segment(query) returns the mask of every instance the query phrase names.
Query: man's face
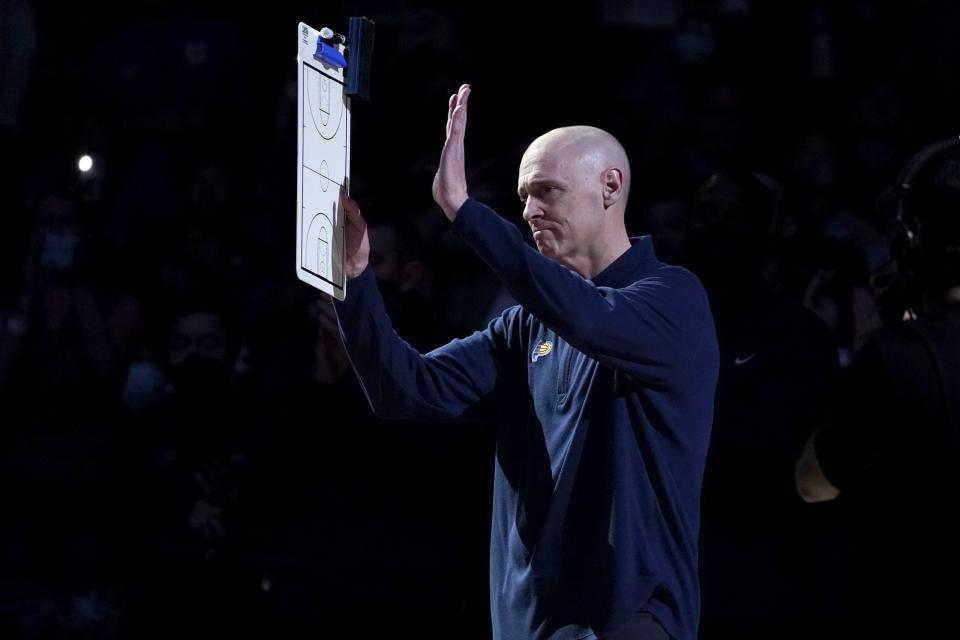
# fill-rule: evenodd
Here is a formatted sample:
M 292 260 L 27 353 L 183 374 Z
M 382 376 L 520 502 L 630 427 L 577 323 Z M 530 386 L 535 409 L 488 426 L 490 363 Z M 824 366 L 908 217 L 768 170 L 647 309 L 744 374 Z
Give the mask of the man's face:
M 572 264 L 573 258 L 588 251 L 592 234 L 598 229 L 599 217 L 603 210 L 601 171 L 591 171 L 591 163 L 551 144 L 539 144 L 535 142 L 525 153 L 520 166 L 518 181 L 518 195 L 524 204 L 523 217 L 530 227 L 537 247 L 542 254 L 568 266 Z

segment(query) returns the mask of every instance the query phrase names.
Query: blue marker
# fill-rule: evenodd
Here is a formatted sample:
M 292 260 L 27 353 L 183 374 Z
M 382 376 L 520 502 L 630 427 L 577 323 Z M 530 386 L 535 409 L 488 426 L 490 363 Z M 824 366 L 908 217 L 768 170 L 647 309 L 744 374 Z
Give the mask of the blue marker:
M 345 67 L 347 63 L 344 57 L 335 46 L 331 46 L 318 38 L 316 51 L 313 57 L 324 63 L 341 69 Z

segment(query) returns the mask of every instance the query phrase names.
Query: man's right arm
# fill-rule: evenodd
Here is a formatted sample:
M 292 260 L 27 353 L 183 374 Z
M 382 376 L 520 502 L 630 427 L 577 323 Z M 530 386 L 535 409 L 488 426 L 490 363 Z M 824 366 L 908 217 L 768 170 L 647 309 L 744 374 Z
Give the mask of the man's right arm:
M 334 302 L 341 335 L 354 368 L 374 412 L 383 418 L 447 419 L 458 418 L 493 390 L 497 372 L 497 351 L 503 346 L 506 313 L 483 332 L 476 332 L 467 338 L 453 341 L 425 355 L 421 355 L 394 332 L 369 265 L 369 235 L 358 204 L 341 188 L 340 202 L 344 217 L 344 269 L 349 282 L 346 300 Z
M 423 356 L 396 334 L 387 315 L 371 268 L 367 267 L 357 276 L 350 280 L 346 299 L 334 303 L 342 337 L 351 361 L 374 413 L 383 418 L 409 418 L 429 420 L 447 420 L 462 417 L 465 412 L 493 390 L 497 372 L 497 353 L 505 331 L 505 316 L 497 319 L 484 332 L 477 332 L 464 339 L 457 339 Z

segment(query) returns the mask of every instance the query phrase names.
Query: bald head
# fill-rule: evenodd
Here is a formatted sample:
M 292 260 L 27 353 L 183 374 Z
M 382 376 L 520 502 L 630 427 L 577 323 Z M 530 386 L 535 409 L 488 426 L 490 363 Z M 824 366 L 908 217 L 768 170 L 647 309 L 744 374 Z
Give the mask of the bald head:
M 623 197 L 621 203 L 623 209 L 630 189 L 631 175 L 629 161 L 622 145 L 613 135 L 599 128 L 581 125 L 554 129 L 542 135 L 532 142 L 524 154 L 524 160 L 533 155 L 554 159 L 588 175 L 614 168 L 620 172 L 623 183 Z
M 630 178 L 630 169 L 625 151 L 616 138 L 601 129 L 585 126 L 576 126 L 552 130 L 536 139 L 527 149 L 521 162 L 518 179 L 518 194 L 524 205 L 523 217 L 532 230 L 534 240 L 541 253 L 558 261 L 584 276 L 590 278 L 630 247 L 624 224 L 624 217 Z

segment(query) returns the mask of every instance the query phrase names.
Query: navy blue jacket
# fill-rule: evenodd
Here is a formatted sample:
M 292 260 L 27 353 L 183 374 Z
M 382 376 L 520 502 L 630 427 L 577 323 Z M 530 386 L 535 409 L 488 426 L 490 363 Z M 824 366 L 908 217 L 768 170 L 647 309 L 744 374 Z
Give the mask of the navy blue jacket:
M 379 416 L 446 420 L 464 417 L 482 401 L 493 410 L 497 431 L 490 565 L 490 592 L 494 637 L 506 639 L 591 639 L 613 631 L 637 611 L 651 612 L 675 639 L 695 639 L 700 608 L 697 571 L 700 487 L 711 426 L 718 365 L 717 340 L 707 297 L 699 281 L 688 271 L 658 262 L 649 236 L 634 240 L 631 248 L 590 281 L 527 246 L 518 229 L 472 198 L 460 210 L 452 227 L 497 274 L 520 305 L 506 310 L 485 329 L 422 356 L 393 333 L 370 268 L 350 282 L 346 301 L 336 303 L 340 324 L 352 362 L 374 410 Z

